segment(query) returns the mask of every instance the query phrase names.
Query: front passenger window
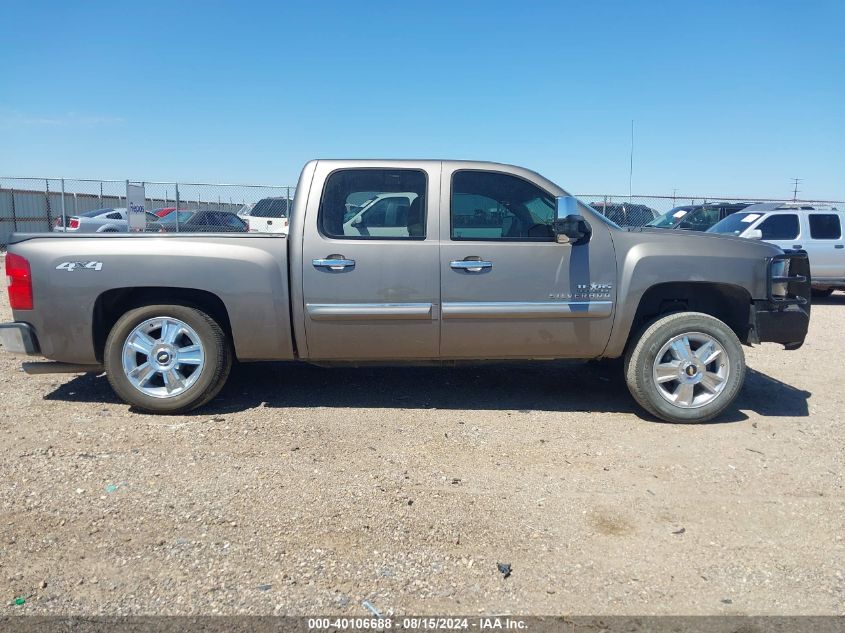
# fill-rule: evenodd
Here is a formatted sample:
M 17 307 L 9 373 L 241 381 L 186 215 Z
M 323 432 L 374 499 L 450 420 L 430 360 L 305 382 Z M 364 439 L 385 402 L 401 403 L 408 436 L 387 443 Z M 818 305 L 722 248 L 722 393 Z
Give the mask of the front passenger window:
M 798 216 L 794 214 L 774 214 L 763 221 L 757 228 L 761 230 L 763 240 L 775 241 L 792 240 L 797 238 L 799 234 L 799 223 Z
M 552 226 L 555 216 L 555 197 L 522 178 L 498 172 L 467 170 L 454 172 L 452 180 L 451 205 L 451 240 L 502 240 L 525 241 L 552 241 L 554 237 Z

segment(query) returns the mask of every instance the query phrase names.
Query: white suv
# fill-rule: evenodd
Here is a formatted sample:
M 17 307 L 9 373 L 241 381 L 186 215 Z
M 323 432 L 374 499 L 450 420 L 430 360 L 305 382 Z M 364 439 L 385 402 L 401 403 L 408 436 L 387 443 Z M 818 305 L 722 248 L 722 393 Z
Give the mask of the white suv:
M 760 239 L 774 244 L 785 250 L 803 250 L 808 252 L 814 296 L 828 296 L 836 289 L 845 289 L 845 238 L 842 231 L 845 226 L 845 212 L 829 205 L 819 205 L 796 203 L 758 203 L 727 217 L 710 228 L 709 232 L 729 234 L 751 239 Z
M 254 205 L 245 219 L 248 223 L 248 232 L 275 233 L 287 234 L 289 229 L 289 210 L 292 202 L 284 197 L 263 198 Z

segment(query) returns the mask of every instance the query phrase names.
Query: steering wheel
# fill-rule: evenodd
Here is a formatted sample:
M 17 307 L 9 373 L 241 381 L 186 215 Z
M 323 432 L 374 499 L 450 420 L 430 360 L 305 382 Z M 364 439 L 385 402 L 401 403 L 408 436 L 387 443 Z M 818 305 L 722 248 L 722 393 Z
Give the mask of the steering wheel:
M 528 237 L 548 237 L 551 233 L 551 229 L 549 225 L 544 223 L 535 223 L 530 226 L 527 233 Z M 532 233 L 536 227 L 540 227 L 545 230 L 545 235 L 532 235 Z

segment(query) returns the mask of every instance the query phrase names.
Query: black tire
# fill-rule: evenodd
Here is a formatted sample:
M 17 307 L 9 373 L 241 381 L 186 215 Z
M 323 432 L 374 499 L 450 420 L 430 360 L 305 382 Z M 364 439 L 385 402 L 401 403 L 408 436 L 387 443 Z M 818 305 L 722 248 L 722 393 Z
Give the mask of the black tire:
M 231 347 L 226 335 L 218 323 L 207 314 L 197 308 L 181 305 L 147 305 L 126 312 L 113 327 L 107 339 L 104 352 L 104 363 L 108 379 L 116 394 L 127 403 L 147 412 L 165 414 L 178 414 L 194 409 L 208 402 L 218 394 L 226 382 L 232 363 Z M 124 372 L 123 363 L 123 347 L 127 338 L 140 323 L 157 317 L 169 317 L 180 320 L 192 328 L 199 338 L 204 352 L 204 363 L 197 378 L 184 392 L 174 396 L 158 397 L 147 395 L 134 386 Z
M 826 298 L 831 296 L 834 292 L 834 288 L 827 288 L 823 289 L 817 288 L 811 288 L 812 297 L 819 298 Z
M 630 346 L 625 356 L 625 375 L 627 384 L 633 397 L 646 411 L 663 420 L 676 423 L 695 423 L 704 422 L 717 416 L 733 403 L 743 385 L 746 367 L 742 346 L 735 333 L 723 322 L 709 315 L 695 312 L 678 312 L 658 319 L 645 326 Z M 728 363 L 727 376 L 721 389 L 712 400 L 703 404 L 687 408 L 674 404 L 662 395 L 662 389 L 653 376 L 654 365 L 661 348 L 675 337 L 693 333 L 700 333 L 714 339 L 724 350 Z M 696 387 L 700 396 L 702 387 Z M 666 385 L 671 388 L 671 381 Z

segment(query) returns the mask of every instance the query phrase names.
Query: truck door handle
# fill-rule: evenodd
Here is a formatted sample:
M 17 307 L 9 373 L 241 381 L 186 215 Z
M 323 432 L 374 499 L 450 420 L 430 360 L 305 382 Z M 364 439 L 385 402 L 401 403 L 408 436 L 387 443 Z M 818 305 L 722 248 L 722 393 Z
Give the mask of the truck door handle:
M 355 266 L 355 260 L 347 259 L 339 255 L 332 255 L 327 258 L 319 259 L 313 259 L 312 262 L 313 266 L 319 268 L 324 268 L 336 271 L 341 271 Z
M 795 249 L 801 249 L 802 247 L 802 245 L 800 244 L 794 244 L 793 247 Z
M 839 244 L 838 244 L 833 247 L 836 249 L 841 249 L 845 248 L 845 245 Z
M 467 272 L 480 272 L 486 269 L 491 269 L 494 264 L 490 261 L 466 259 L 464 260 L 456 260 L 450 262 L 450 268 L 457 270 L 463 270 Z

